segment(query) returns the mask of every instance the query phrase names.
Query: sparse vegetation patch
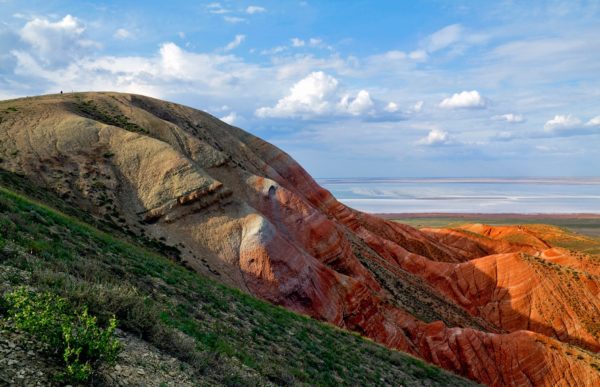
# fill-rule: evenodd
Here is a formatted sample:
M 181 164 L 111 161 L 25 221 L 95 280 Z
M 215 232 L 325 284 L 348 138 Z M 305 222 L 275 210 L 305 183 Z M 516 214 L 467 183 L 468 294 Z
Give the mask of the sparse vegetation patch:
M 94 101 L 88 100 L 88 101 L 77 98 L 76 106 L 78 110 L 93 119 L 109 125 L 116 126 L 132 132 L 149 133 L 148 130 L 128 120 L 130 119 L 122 114 L 114 114 L 100 108 Z
M 55 354 L 62 357 L 65 367 L 63 378 L 68 382 L 85 382 L 90 378 L 96 366 L 101 362 L 114 363 L 121 346 L 114 335 L 117 324 L 115 317 L 109 319 L 107 327 L 103 328 L 98 325 L 96 317 L 89 314 L 87 308 L 79 310 L 74 309 L 65 299 L 48 292 L 39 293 L 20 288 L 3 296 L 3 302 L 7 315 L 17 329 L 24 331 L 43 343 Z

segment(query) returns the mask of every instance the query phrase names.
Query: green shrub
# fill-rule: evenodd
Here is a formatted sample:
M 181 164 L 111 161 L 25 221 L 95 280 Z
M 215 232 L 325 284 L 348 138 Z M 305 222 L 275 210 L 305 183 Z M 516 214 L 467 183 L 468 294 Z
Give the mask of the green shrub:
M 51 293 L 36 293 L 20 288 L 14 292 L 7 294 L 4 298 L 7 305 L 7 315 L 12 319 L 16 328 L 28 333 L 47 345 L 51 349 L 62 355 L 65 366 L 65 379 L 77 382 L 85 382 L 92 374 L 94 368 L 101 360 L 113 364 L 120 350 L 120 345 L 114 335 L 117 322 L 115 318 L 110 319 L 108 325 L 105 329 L 98 326 L 96 317 L 89 315 L 86 307 L 80 311 L 73 309 L 66 300 Z

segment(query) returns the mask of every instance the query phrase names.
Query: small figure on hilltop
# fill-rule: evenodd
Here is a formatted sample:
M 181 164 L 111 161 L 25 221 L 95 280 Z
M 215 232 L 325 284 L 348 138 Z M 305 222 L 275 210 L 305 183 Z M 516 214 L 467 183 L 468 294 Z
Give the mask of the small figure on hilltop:
M 62 89 L 60 92 L 61 96 L 63 93 Z

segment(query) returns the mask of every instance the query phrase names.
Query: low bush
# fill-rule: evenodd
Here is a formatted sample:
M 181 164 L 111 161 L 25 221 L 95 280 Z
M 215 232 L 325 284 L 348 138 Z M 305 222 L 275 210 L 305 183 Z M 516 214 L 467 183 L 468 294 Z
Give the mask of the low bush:
M 4 302 L 7 316 L 12 320 L 16 329 L 26 332 L 41 342 L 47 345 L 49 349 L 61 356 L 65 366 L 64 380 L 69 381 L 84 382 L 90 378 L 95 367 L 101 362 L 114 363 L 121 348 L 114 334 L 117 324 L 116 318 L 110 318 L 106 329 L 98 326 L 96 318 L 88 313 L 87 308 L 76 310 L 64 299 L 49 292 L 39 293 L 20 288 L 4 296 Z

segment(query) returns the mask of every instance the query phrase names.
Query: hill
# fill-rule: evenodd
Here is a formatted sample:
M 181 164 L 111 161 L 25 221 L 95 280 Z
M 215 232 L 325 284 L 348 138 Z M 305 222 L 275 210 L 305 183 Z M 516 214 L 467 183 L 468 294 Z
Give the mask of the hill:
M 143 96 L 113 93 L 83 93 L 0 102 L 1 169 L 23 177 L 25 186 L 44 187 L 56 195 L 59 204 L 80 211 L 93 222 L 160 250 L 183 267 L 199 274 L 286 308 L 364 335 L 390 348 L 399 349 L 474 380 L 489 385 L 560 384 L 594 385 L 600 383 L 598 367 L 600 292 L 597 257 L 553 246 L 541 235 L 519 229 L 495 229 L 487 226 L 459 229 L 417 229 L 352 210 L 338 202 L 284 152 L 238 128 L 232 127 L 201 111 Z M 126 266 L 116 273 L 126 276 L 140 268 Z
M 5 294 L 23 285 L 37 293 L 48 292 L 59 295 L 78 307 L 86 306 L 104 325 L 112 315 L 116 316 L 122 331 L 119 338 L 124 347 L 115 367 L 103 366 L 95 377 L 96 385 L 270 385 L 293 384 L 353 385 L 357 383 L 368 385 L 400 383 L 407 385 L 468 385 L 472 383 L 403 353 L 391 350 L 358 336 L 275 306 L 196 274 L 147 247 L 132 243 L 127 235 L 107 234 L 73 216 L 69 216 L 12 190 L 26 187 L 20 178 L 3 173 L 0 191 L 0 293 Z M 15 331 L 0 312 L 0 350 L 4 355 L 0 362 L 0 383 L 29 385 L 53 383 L 52 375 L 61 372 L 60 361 L 45 353 L 42 346 Z M 49 197 L 44 191 L 28 187 L 39 198 Z

